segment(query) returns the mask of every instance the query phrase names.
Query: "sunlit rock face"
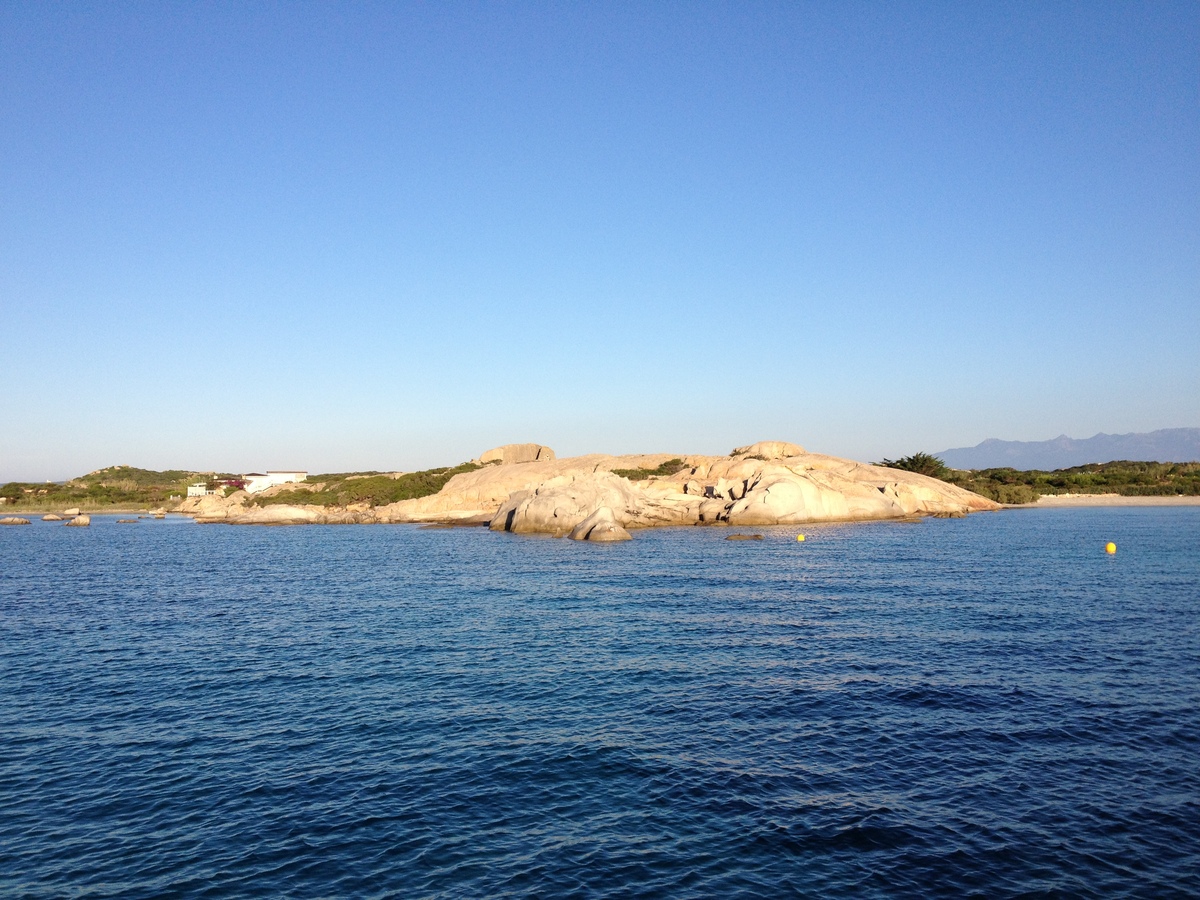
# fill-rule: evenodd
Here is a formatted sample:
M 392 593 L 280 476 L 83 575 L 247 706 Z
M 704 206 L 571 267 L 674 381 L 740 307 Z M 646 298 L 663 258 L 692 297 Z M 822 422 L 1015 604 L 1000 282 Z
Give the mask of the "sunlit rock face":
M 760 526 L 902 518 L 916 516 L 960 516 L 971 512 L 998 509 L 998 504 L 950 484 L 922 475 L 808 452 L 795 443 L 764 441 L 737 448 L 728 456 L 645 454 L 614 456 L 599 454 L 559 459 L 539 444 L 506 445 L 482 456 L 500 454 L 491 464 L 455 476 L 436 494 L 377 507 L 247 506 L 245 492 L 188 499 L 179 509 L 200 521 L 236 524 L 323 524 L 431 522 L 489 525 L 493 530 L 529 534 L 572 535 L 589 540 L 620 540 L 633 529 L 662 526 L 711 525 Z
M 385 506 L 376 511 L 382 521 L 418 521 L 487 520 L 494 530 L 565 535 L 601 508 L 608 508 L 622 529 L 701 524 L 766 525 L 899 518 L 924 515 L 957 515 L 1000 508 L 990 500 L 928 476 L 806 452 L 796 444 L 768 440 L 738 448 L 728 457 L 651 454 L 619 457 L 596 455 L 491 467 L 455 476 L 437 495 Z M 685 463 L 675 474 L 632 479 L 613 474 L 613 470 L 652 470 L 675 458 Z
M 519 463 L 552 460 L 556 458 L 554 451 L 548 447 L 534 443 L 521 443 L 505 445 L 487 450 L 479 457 L 478 462 L 482 464 L 497 463 L 504 465 Z

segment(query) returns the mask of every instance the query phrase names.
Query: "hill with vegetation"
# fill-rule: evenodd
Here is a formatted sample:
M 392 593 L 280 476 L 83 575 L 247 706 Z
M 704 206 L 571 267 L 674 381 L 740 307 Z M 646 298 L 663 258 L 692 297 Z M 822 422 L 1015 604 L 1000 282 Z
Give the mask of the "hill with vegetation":
M 1006 467 L 970 470 L 948 468 L 939 457 L 926 453 L 918 453 L 896 460 L 883 459 L 879 464 L 935 477 L 1002 503 L 1027 503 L 1036 501 L 1042 495 L 1071 494 L 1118 494 L 1124 496 L 1200 496 L 1200 463 L 1171 463 L 1122 460 L 1103 463 L 1093 463 L 1055 470 L 1019 470 Z
M 10 482 L 0 487 L 0 496 L 6 498 L 2 508 L 9 511 L 55 509 L 74 507 L 95 512 L 107 509 L 143 509 L 172 506 L 186 496 L 188 485 L 204 482 L 212 490 L 223 490 L 227 495 L 245 483 L 235 474 L 178 470 L 156 471 L 127 466 L 111 466 L 62 483 Z M 267 495 L 253 495 L 250 503 L 259 506 L 286 504 L 340 506 L 364 502 L 374 506 L 436 494 L 454 475 L 481 467 L 473 463 L 464 463 L 457 466 L 436 468 L 412 473 L 333 473 L 310 476 L 305 482 L 270 491 Z
M 918 453 L 895 460 L 885 459 L 878 464 L 931 476 L 1001 503 L 1029 503 L 1046 494 L 1119 494 L 1125 496 L 1200 496 L 1200 463 L 1175 463 L 1124 461 L 1090 464 L 1055 470 L 1019 470 L 1005 467 L 976 470 L 951 469 L 936 455 Z M 180 470 L 155 471 L 128 466 L 111 466 L 63 483 L 10 482 L 0 487 L 0 495 L 6 499 L 1 508 L 9 511 L 76 508 L 92 511 L 170 507 L 185 496 L 189 485 L 201 482 L 229 493 L 242 483 L 238 475 Z M 294 505 L 341 507 L 362 503 L 375 507 L 437 494 L 454 475 L 482 468 L 474 462 L 407 473 L 329 473 L 310 476 L 304 483 L 281 486 L 249 498 L 251 506 Z M 616 469 L 612 472 L 635 481 L 671 475 L 685 467 L 682 461 L 674 458 L 653 469 Z
M 239 476 L 208 472 L 197 472 L 182 470 L 153 471 L 130 466 L 119 465 L 104 468 L 62 483 L 40 483 L 10 482 L 0 487 L 0 495 L 5 498 L 4 508 L 13 510 L 70 507 L 93 510 L 112 508 L 147 508 L 164 506 L 186 496 L 188 485 L 204 481 L 214 488 Z
M 464 463 L 456 466 L 437 468 L 410 473 L 385 474 L 376 472 L 324 474 L 310 476 L 302 486 L 288 486 L 252 496 L 250 505 L 261 506 L 282 504 L 290 505 L 346 506 L 356 503 L 366 503 L 371 506 L 381 506 L 403 500 L 414 499 L 435 494 L 455 475 L 482 467 L 473 463 Z

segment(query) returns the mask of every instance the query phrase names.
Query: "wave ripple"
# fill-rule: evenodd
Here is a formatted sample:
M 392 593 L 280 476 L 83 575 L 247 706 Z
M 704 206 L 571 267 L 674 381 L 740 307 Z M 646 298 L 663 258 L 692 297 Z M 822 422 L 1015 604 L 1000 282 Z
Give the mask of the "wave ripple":
M 221 529 L 168 521 L 118 529 L 100 516 L 84 534 L 42 525 L 0 531 L 0 893 L 12 896 L 379 896 L 752 897 L 798 895 L 909 896 L 1195 896 L 1200 875 L 1200 509 L 1038 510 L 922 523 L 813 528 L 802 546 L 787 532 L 767 530 L 761 544 L 726 543 L 719 528 L 650 531 L 617 548 L 492 534 L 483 530 L 427 531 L 410 528 Z M 1099 552 L 1108 538 L 1122 546 L 1117 558 Z

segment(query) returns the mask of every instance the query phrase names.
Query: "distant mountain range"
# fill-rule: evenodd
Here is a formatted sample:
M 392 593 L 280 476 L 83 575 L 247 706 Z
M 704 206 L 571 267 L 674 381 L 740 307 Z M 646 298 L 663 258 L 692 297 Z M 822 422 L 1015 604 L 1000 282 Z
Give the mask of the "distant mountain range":
M 949 449 L 935 454 L 953 469 L 979 469 L 1009 467 L 1020 470 L 1051 470 L 1116 460 L 1175 462 L 1200 461 L 1200 428 L 1175 428 L 1150 432 L 1113 435 L 1101 433 L 1087 439 L 1074 439 L 1064 435 L 1051 440 L 1036 442 L 1008 441 L 990 438 L 973 447 Z

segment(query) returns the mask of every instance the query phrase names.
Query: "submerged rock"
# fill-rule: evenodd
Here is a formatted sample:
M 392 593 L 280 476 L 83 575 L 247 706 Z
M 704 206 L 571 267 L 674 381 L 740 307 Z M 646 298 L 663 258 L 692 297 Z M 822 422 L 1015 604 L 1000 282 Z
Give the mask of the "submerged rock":
M 62 521 L 63 517 L 56 514 L 50 513 L 42 516 L 42 521 Z

